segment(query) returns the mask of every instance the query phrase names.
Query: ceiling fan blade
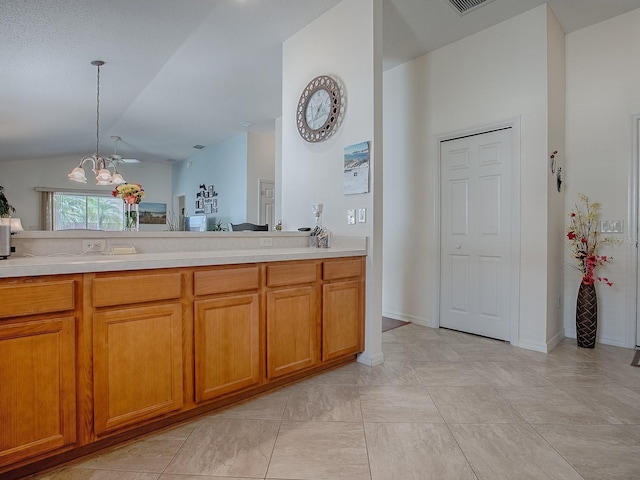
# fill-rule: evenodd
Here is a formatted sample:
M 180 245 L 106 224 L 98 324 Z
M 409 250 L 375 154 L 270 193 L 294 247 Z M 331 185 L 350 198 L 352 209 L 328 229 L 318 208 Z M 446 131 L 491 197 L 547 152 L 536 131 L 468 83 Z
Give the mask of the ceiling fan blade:
M 130 158 L 124 158 L 120 155 L 117 154 L 117 143 L 122 140 L 120 136 L 112 135 L 111 138 L 114 142 L 114 154 L 109 157 L 109 158 L 116 163 L 131 164 L 137 164 L 142 163 L 138 159 Z

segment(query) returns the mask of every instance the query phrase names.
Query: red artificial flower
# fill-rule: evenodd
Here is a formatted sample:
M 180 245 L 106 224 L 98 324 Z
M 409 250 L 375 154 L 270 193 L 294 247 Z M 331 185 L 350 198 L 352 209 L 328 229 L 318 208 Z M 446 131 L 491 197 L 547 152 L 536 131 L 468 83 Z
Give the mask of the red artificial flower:
M 574 232 L 572 231 L 571 231 L 567 233 L 567 236 L 569 240 L 574 240 L 576 236 Z
M 583 275 L 582 283 L 586 285 L 593 285 L 595 280 L 594 279 L 591 275 L 591 277 L 586 275 L 584 277 Z
M 571 215 L 569 216 L 574 217 L 576 216 L 576 213 L 575 212 L 571 212 Z

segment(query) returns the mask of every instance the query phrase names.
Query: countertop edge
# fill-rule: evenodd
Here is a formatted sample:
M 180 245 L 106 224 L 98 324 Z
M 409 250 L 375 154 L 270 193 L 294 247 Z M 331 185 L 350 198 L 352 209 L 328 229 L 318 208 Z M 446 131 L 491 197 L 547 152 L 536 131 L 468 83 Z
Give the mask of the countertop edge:
M 266 248 L 255 250 L 229 250 L 135 254 L 118 255 L 54 256 L 14 257 L 0 261 L 0 278 L 10 278 L 19 277 L 119 271 L 223 265 L 284 261 L 363 256 L 367 256 L 367 250 L 359 248 L 321 248 L 308 247 L 304 248 Z

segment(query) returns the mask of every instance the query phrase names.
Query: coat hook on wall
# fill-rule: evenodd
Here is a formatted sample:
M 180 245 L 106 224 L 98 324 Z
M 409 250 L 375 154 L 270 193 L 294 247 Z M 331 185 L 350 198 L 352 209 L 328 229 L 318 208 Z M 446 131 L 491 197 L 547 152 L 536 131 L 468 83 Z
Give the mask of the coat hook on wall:
M 558 167 L 557 176 L 556 175 L 557 184 L 557 188 L 558 192 L 561 192 L 562 176 L 561 177 L 562 169 L 561 167 Z

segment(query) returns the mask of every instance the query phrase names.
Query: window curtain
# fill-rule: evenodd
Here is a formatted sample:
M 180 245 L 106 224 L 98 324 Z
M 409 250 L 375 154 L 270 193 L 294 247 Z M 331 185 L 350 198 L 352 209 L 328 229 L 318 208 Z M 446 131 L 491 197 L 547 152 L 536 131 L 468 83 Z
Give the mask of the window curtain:
M 54 203 L 53 202 L 54 191 L 41 191 L 41 201 L 40 224 L 40 229 L 47 231 L 52 231 L 53 229 Z

